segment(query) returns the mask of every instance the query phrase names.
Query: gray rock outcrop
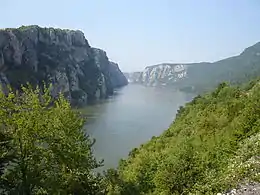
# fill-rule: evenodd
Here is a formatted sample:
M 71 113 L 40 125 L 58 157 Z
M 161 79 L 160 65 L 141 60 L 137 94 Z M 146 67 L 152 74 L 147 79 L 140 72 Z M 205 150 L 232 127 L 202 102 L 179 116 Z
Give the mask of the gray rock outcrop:
M 113 63 L 109 61 L 105 52 L 100 49 L 96 49 L 91 47 L 81 31 L 55 29 L 53 28 L 42 28 L 38 26 L 23 26 L 16 29 L 6 29 L 0 30 L 0 83 L 3 87 L 9 84 L 13 87 L 19 89 L 20 85 L 28 82 L 34 85 L 41 85 L 43 81 L 47 83 L 52 83 L 52 93 L 55 97 L 59 92 L 63 92 L 70 101 L 74 104 L 84 104 L 95 101 L 97 99 L 104 98 L 112 94 L 115 87 L 120 87 L 127 84 L 126 79 L 117 66 L 116 68 Z
M 150 66 L 145 68 L 140 77 L 140 82 L 144 84 L 145 85 L 149 86 L 168 85 L 178 82 L 183 79 L 186 78 L 187 72 L 187 66 L 183 64 L 157 64 L 159 65 Z

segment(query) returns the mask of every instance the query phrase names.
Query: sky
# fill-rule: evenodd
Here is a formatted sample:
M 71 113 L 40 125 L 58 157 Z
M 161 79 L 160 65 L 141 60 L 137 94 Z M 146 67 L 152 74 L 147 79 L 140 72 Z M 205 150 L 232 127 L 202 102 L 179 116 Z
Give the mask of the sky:
M 83 31 L 91 46 L 100 48 L 106 51 L 110 60 L 117 62 L 122 70 L 126 72 L 141 71 L 147 66 L 162 63 L 179 63 L 215 61 L 241 53 L 244 49 L 260 41 L 260 0 L 44 0 L 40 1 L 32 0 L 0 0 L 0 28 L 16 27 L 35 24 L 45 27 L 54 27 L 70 29 L 78 29 Z

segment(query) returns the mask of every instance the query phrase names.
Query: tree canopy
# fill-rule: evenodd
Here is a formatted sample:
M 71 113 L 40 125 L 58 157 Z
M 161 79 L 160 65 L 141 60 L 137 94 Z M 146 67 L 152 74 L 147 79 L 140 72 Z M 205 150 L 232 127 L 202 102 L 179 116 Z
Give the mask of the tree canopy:
M 8 93 L 0 92 L 0 162 L 1 184 L 0 189 L 3 194 L 93 194 L 97 194 L 101 192 L 100 185 L 100 179 L 97 175 L 93 173 L 93 169 L 101 165 L 93 157 L 91 148 L 93 141 L 85 134 L 83 129 L 85 120 L 79 113 L 71 109 L 69 102 L 64 98 L 62 94 L 55 100 L 51 96 L 50 91 L 51 87 L 46 87 L 42 90 L 39 88 L 34 89 L 30 85 L 24 86 L 20 92 L 10 89 Z

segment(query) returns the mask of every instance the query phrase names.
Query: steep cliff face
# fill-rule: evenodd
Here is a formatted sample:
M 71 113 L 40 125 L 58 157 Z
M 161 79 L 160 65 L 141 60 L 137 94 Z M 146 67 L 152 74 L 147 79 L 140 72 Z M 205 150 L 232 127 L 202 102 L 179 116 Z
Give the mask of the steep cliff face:
M 65 30 L 50 28 L 42 28 L 38 26 L 24 26 L 17 29 L 8 29 L 0 30 L 0 82 L 2 86 L 9 84 L 17 89 L 22 84 L 29 82 L 34 85 L 39 84 L 40 86 L 43 80 L 47 83 L 52 83 L 52 93 L 55 97 L 59 92 L 63 92 L 73 104 L 84 104 L 106 96 L 112 94 L 115 86 L 122 86 L 128 83 L 118 81 L 117 85 L 112 84 L 116 78 L 122 78 L 122 73 L 114 74 L 114 71 L 118 71 L 118 67 L 113 69 L 113 67 L 109 61 L 104 51 L 95 52 L 98 50 L 91 47 L 81 31 Z
M 140 77 L 140 82 L 148 86 L 168 85 L 173 83 L 178 82 L 186 77 L 187 72 L 187 66 L 183 64 L 160 64 L 158 65 L 150 66 L 145 68 Z
M 92 48 L 92 49 L 94 53 L 96 63 L 99 68 L 104 75 L 104 77 L 106 84 L 108 94 L 112 94 L 113 92 L 113 88 L 116 88 L 121 87 L 128 84 L 128 82 L 126 78 L 119 68 L 118 64 L 115 63 L 110 61 L 109 60 L 106 54 L 106 52 L 100 49 L 96 48 Z
M 114 88 L 122 87 L 123 86 L 128 84 L 128 82 L 126 78 L 122 72 L 121 71 L 117 63 L 113 62 L 110 62 L 109 71 L 111 78 L 111 83 Z

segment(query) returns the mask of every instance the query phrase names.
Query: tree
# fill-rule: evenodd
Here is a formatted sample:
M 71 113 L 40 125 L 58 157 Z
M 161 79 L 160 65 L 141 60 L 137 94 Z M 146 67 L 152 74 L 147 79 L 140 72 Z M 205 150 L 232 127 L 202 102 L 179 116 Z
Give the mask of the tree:
M 10 144 L 11 139 L 10 138 L 7 133 L 2 129 L 1 128 L 0 135 L 0 176 L 2 176 L 5 166 L 7 166 L 8 162 L 10 162 L 14 157 L 12 152 L 13 152 L 11 147 Z
M 83 130 L 85 119 L 81 117 L 79 113 L 73 110 L 67 100 L 61 94 L 55 101 L 50 94 L 51 87 L 45 87 L 41 90 L 38 86 L 35 90 L 29 85 L 25 87 L 21 86 L 22 90 L 19 92 L 9 89 L 8 96 L 0 91 L 0 115 L 1 135 L 6 135 L 9 139 L 5 145 L 10 147 L 14 155 L 8 161 L 7 165 L 2 163 L 4 171 L 1 177 L 1 183 L 5 192 L 12 194 L 99 194 L 100 189 L 100 179 L 94 174 L 92 170 L 100 166 L 100 165 L 93 156 L 91 148 L 93 141 L 85 134 Z M 1 146 L 1 157 L 5 155 L 6 147 Z M 0 136 L 1 141 L 5 139 Z

